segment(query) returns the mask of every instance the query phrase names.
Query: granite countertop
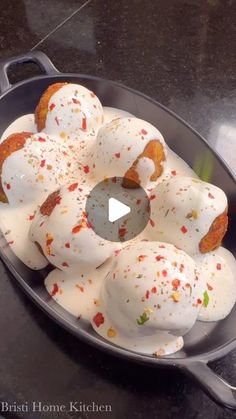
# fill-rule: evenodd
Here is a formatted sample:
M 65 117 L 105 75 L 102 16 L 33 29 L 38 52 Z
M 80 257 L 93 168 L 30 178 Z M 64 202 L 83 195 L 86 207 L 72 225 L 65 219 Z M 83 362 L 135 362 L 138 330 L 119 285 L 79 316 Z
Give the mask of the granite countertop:
M 236 24 L 236 2 L 232 0 L 112 0 L 36 0 L 2 0 L 0 16 L 0 57 L 7 57 L 36 49 L 44 51 L 60 71 L 87 73 L 118 81 L 149 95 L 179 114 L 203 135 L 218 151 L 236 172 L 236 83 L 235 72 Z M 39 418 L 79 418 L 110 417 L 115 419 L 126 418 L 152 418 L 165 419 L 179 417 L 184 419 L 201 418 L 234 418 L 233 413 L 218 406 L 208 398 L 194 382 L 177 371 L 146 368 L 119 360 L 95 350 L 73 337 L 56 325 L 28 300 L 19 288 L 4 266 L 0 264 L 1 273 L 0 290 L 0 400 L 23 402 L 40 401 L 51 404 L 66 404 L 70 401 L 112 405 L 112 413 L 41 413 L 21 412 L 9 414 L 1 413 L 5 417 Z M 235 385 L 236 350 L 223 359 L 212 364 L 212 369 Z M 11 82 L 36 74 L 34 65 L 10 71 Z

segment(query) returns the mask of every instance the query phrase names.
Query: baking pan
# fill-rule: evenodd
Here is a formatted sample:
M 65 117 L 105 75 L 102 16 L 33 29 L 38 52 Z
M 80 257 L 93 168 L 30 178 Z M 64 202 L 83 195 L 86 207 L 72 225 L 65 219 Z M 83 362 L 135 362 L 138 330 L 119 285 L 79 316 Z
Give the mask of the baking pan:
M 52 83 L 64 81 L 82 84 L 96 93 L 104 106 L 109 106 L 123 109 L 151 123 L 160 130 L 169 146 L 193 168 L 201 168 L 200 172 L 205 180 L 206 173 L 209 181 L 223 189 L 228 196 L 229 204 L 229 230 L 224 243 L 232 253 L 236 255 L 235 227 L 236 223 L 236 179 L 234 175 L 220 157 L 206 142 L 203 138 L 178 116 L 152 99 L 134 90 L 114 82 L 95 77 L 82 74 L 64 74 L 59 72 L 46 55 L 39 51 L 35 51 L 16 57 L 0 61 L 0 135 L 6 129 L 11 122 L 21 115 L 33 112 L 42 93 Z M 104 340 L 94 332 L 87 321 L 79 320 L 73 317 L 50 298 L 43 285 L 43 279 L 47 273 L 47 270 L 33 271 L 26 267 L 12 252 L 3 237 L 0 237 L 0 253 L 2 259 L 28 296 L 46 313 L 59 324 L 79 338 L 100 349 L 128 360 L 152 366 L 154 368 L 161 367 L 177 368 L 195 378 L 204 390 L 218 403 L 226 407 L 236 410 L 235 388 L 214 373 L 208 365 L 209 362 L 224 356 L 236 347 L 236 306 L 228 317 L 222 321 L 209 323 L 197 322 L 193 328 L 185 337 L 185 347 L 177 353 L 167 357 L 159 358 L 143 355 L 117 347 Z M 14 85 L 10 84 L 8 77 L 8 68 L 25 63 L 36 63 L 42 71 L 42 75 L 22 81 Z

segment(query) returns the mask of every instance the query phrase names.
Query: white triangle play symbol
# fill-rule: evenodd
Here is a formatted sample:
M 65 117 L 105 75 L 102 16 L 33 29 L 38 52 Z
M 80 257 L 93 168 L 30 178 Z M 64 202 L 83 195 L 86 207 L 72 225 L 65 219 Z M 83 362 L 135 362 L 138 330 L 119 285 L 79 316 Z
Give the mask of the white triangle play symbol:
M 131 212 L 131 211 L 130 207 L 124 204 L 120 201 L 114 198 L 109 198 L 108 217 L 110 222 L 112 222 L 116 221 L 121 218 L 125 215 Z

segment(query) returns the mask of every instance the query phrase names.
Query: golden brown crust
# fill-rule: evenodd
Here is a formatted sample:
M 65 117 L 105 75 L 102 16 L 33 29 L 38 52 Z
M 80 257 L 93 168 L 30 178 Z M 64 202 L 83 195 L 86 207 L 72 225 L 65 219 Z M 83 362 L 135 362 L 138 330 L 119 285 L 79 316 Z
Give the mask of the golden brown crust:
M 124 177 L 123 186 L 127 188 L 137 188 L 140 184 L 140 180 L 138 174 L 136 170 L 139 160 L 144 157 L 149 158 L 152 160 L 155 166 L 155 169 L 153 173 L 150 178 L 150 181 L 155 181 L 162 174 L 163 170 L 162 164 L 160 163 L 166 159 L 165 157 L 164 148 L 162 144 L 159 140 L 150 140 L 145 147 L 143 151 L 137 158 L 132 165 L 126 172 Z
M 0 145 L 0 202 L 8 203 L 8 200 L 6 195 L 3 189 L 2 180 L 2 170 L 3 164 L 6 158 L 16 151 L 17 151 L 23 148 L 26 141 L 33 133 L 29 132 L 23 132 L 19 133 L 16 133 L 11 135 L 4 140 Z
M 214 250 L 218 248 L 221 244 L 223 238 L 227 230 L 228 224 L 228 222 L 227 209 L 226 209 L 223 214 L 219 215 L 213 222 L 208 232 L 202 239 L 199 244 L 199 249 L 201 253 L 206 253 Z
M 57 83 L 50 85 L 41 97 L 37 106 L 35 110 L 35 122 L 37 126 L 38 131 L 42 131 L 45 127 L 46 120 L 48 109 L 48 104 L 53 94 L 54 94 L 62 87 L 68 83 L 64 82 L 61 82 L 63 83 Z
M 40 209 L 40 213 L 43 215 L 50 216 L 55 207 L 60 201 L 60 190 L 58 190 L 50 194 L 41 206 Z

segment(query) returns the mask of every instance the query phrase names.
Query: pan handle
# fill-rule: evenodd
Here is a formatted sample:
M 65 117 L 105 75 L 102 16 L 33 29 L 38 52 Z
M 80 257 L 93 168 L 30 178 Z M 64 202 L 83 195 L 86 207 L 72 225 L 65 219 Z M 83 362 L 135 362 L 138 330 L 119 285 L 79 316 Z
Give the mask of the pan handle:
M 234 410 L 236 410 L 236 387 L 234 387 L 229 384 L 223 379 L 211 370 L 207 363 L 203 361 L 197 361 L 186 366 L 187 371 L 191 376 L 195 378 L 202 388 L 215 402 L 224 407 Z
M 0 90 L 2 94 L 12 86 L 9 81 L 8 74 L 8 70 L 10 67 L 18 64 L 33 63 L 37 64 L 42 71 L 48 75 L 52 75 L 58 73 L 58 71 L 47 56 L 47 55 L 40 51 L 33 51 L 21 55 L 5 59 L 0 60 Z

